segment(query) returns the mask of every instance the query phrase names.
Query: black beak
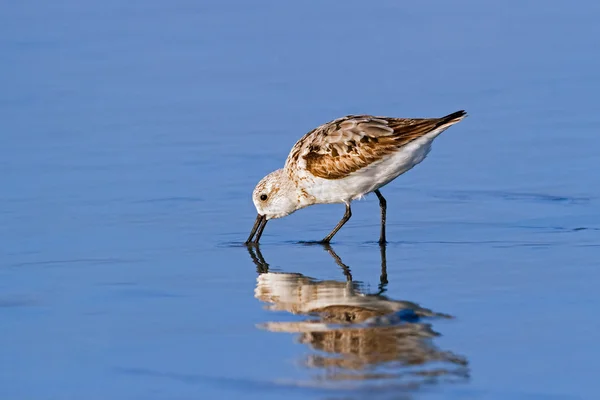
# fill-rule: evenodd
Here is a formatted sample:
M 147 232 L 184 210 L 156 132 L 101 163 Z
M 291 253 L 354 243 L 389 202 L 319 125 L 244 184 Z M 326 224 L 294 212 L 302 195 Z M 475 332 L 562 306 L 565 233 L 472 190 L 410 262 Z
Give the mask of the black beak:
M 256 244 L 258 244 L 259 241 L 265 227 L 268 221 L 266 217 L 266 215 L 262 215 L 258 214 L 254 225 L 251 231 L 250 235 L 245 243 L 245 244 L 249 244 L 252 242 Z M 254 241 L 252 241 L 252 240 L 254 236 Z

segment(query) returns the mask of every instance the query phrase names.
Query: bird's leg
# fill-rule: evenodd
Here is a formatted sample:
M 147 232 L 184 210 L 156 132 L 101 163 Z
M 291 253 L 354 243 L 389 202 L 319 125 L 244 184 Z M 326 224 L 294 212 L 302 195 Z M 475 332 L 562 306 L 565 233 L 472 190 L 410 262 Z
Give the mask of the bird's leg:
M 385 292 L 388 283 L 387 274 L 387 266 L 386 251 L 386 247 L 385 243 L 381 244 L 380 245 L 381 269 L 380 281 L 378 294 L 381 294 Z
M 346 203 L 346 210 L 344 215 L 340 221 L 336 226 L 320 243 L 325 244 L 329 243 L 334 236 L 346 222 L 350 219 L 352 214 L 351 211 L 350 203 Z
M 386 210 L 387 204 L 385 199 L 382 195 L 380 191 L 378 189 L 373 192 L 375 193 L 379 200 L 381 212 L 381 229 L 379 243 L 381 244 L 385 244 L 386 242 Z

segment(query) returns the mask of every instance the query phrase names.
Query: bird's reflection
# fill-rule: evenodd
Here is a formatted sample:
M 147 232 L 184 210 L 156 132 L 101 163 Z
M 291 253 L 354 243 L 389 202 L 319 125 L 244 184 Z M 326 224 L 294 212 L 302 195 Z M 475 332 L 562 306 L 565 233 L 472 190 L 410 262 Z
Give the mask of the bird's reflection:
M 431 323 L 437 319 L 448 319 L 453 317 L 424 308 L 413 302 L 392 299 L 382 294 L 386 291 L 387 281 L 385 247 L 381 246 L 381 273 L 378 293 L 366 294 L 360 283 L 353 281 L 350 269 L 329 246 L 323 246 L 342 270 L 345 280 L 319 280 L 296 273 L 270 272 L 269 267 L 258 247 L 248 247 L 249 251 L 258 273 L 255 298 L 269 304 L 268 309 L 276 311 L 287 311 L 293 314 L 306 316 L 304 320 L 291 322 L 268 322 L 260 326 L 272 332 L 299 333 L 299 343 L 307 345 L 313 350 L 304 361 L 305 366 L 321 371 L 317 378 L 337 381 L 342 380 L 401 379 L 403 383 L 411 387 L 448 380 L 462 380 L 468 377 L 467 361 L 464 357 L 437 348 L 432 340 L 440 334 L 432 330 Z

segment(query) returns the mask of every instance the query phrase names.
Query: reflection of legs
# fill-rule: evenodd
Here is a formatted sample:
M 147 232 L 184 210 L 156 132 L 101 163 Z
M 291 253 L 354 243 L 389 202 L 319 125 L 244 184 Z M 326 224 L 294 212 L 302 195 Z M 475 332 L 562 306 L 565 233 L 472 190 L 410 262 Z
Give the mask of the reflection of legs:
M 341 259 L 333 249 L 330 245 L 326 244 L 325 243 L 324 248 L 332 257 L 336 263 L 343 271 L 347 281 L 349 282 L 353 280 L 350 269 L 347 265 L 343 263 Z
M 379 290 L 377 294 L 381 294 L 385 292 L 388 283 L 387 274 L 387 269 L 386 246 L 384 245 L 380 245 L 381 269 L 380 282 L 378 286 Z M 348 282 L 353 280 L 351 273 L 350 267 L 343 263 L 341 259 L 329 244 L 324 244 L 324 248 L 332 257 L 336 263 L 343 271 L 346 278 Z
M 388 282 L 387 275 L 387 273 L 386 247 L 385 244 L 381 244 L 380 246 L 381 266 L 381 271 L 379 289 L 379 294 L 385 293 Z
M 386 210 L 387 204 L 385 199 L 382 195 L 380 191 L 378 189 L 374 191 L 379 200 L 381 212 L 381 229 L 379 243 L 381 244 L 385 244 L 386 242 L 386 226 L 385 228 L 386 222 Z
M 321 242 L 321 243 L 326 244 L 328 244 L 334 236 L 339 230 L 350 218 L 352 214 L 351 212 L 350 203 L 346 203 L 346 210 L 344 215 L 340 221 L 336 226 Z

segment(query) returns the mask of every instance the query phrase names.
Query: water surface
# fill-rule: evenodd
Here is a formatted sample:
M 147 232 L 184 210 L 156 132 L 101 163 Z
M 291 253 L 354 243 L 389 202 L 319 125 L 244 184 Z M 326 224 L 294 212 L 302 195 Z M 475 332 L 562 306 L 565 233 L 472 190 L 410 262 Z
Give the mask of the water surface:
M 31 1 L 0 4 L 0 42 L 4 62 L 0 63 L 0 321 L 0 397 L 26 399 L 160 399 L 239 398 L 590 399 L 597 398 L 599 274 L 600 236 L 598 157 L 600 123 L 597 94 L 600 90 L 600 6 L 594 2 L 517 2 L 435 1 L 407 4 L 392 1 L 362 2 L 188 1 Z M 353 216 L 328 249 L 299 243 L 323 237 L 344 213 L 341 205 L 311 207 L 267 226 L 260 249 L 242 247 L 256 215 L 249 196 L 258 179 L 282 165 L 290 148 L 302 134 L 327 121 L 353 112 L 408 117 L 440 116 L 465 108 L 471 116 L 439 137 L 426 161 L 382 190 L 388 201 L 388 246 L 382 250 L 377 244 L 379 209 L 374 195 L 353 205 Z

